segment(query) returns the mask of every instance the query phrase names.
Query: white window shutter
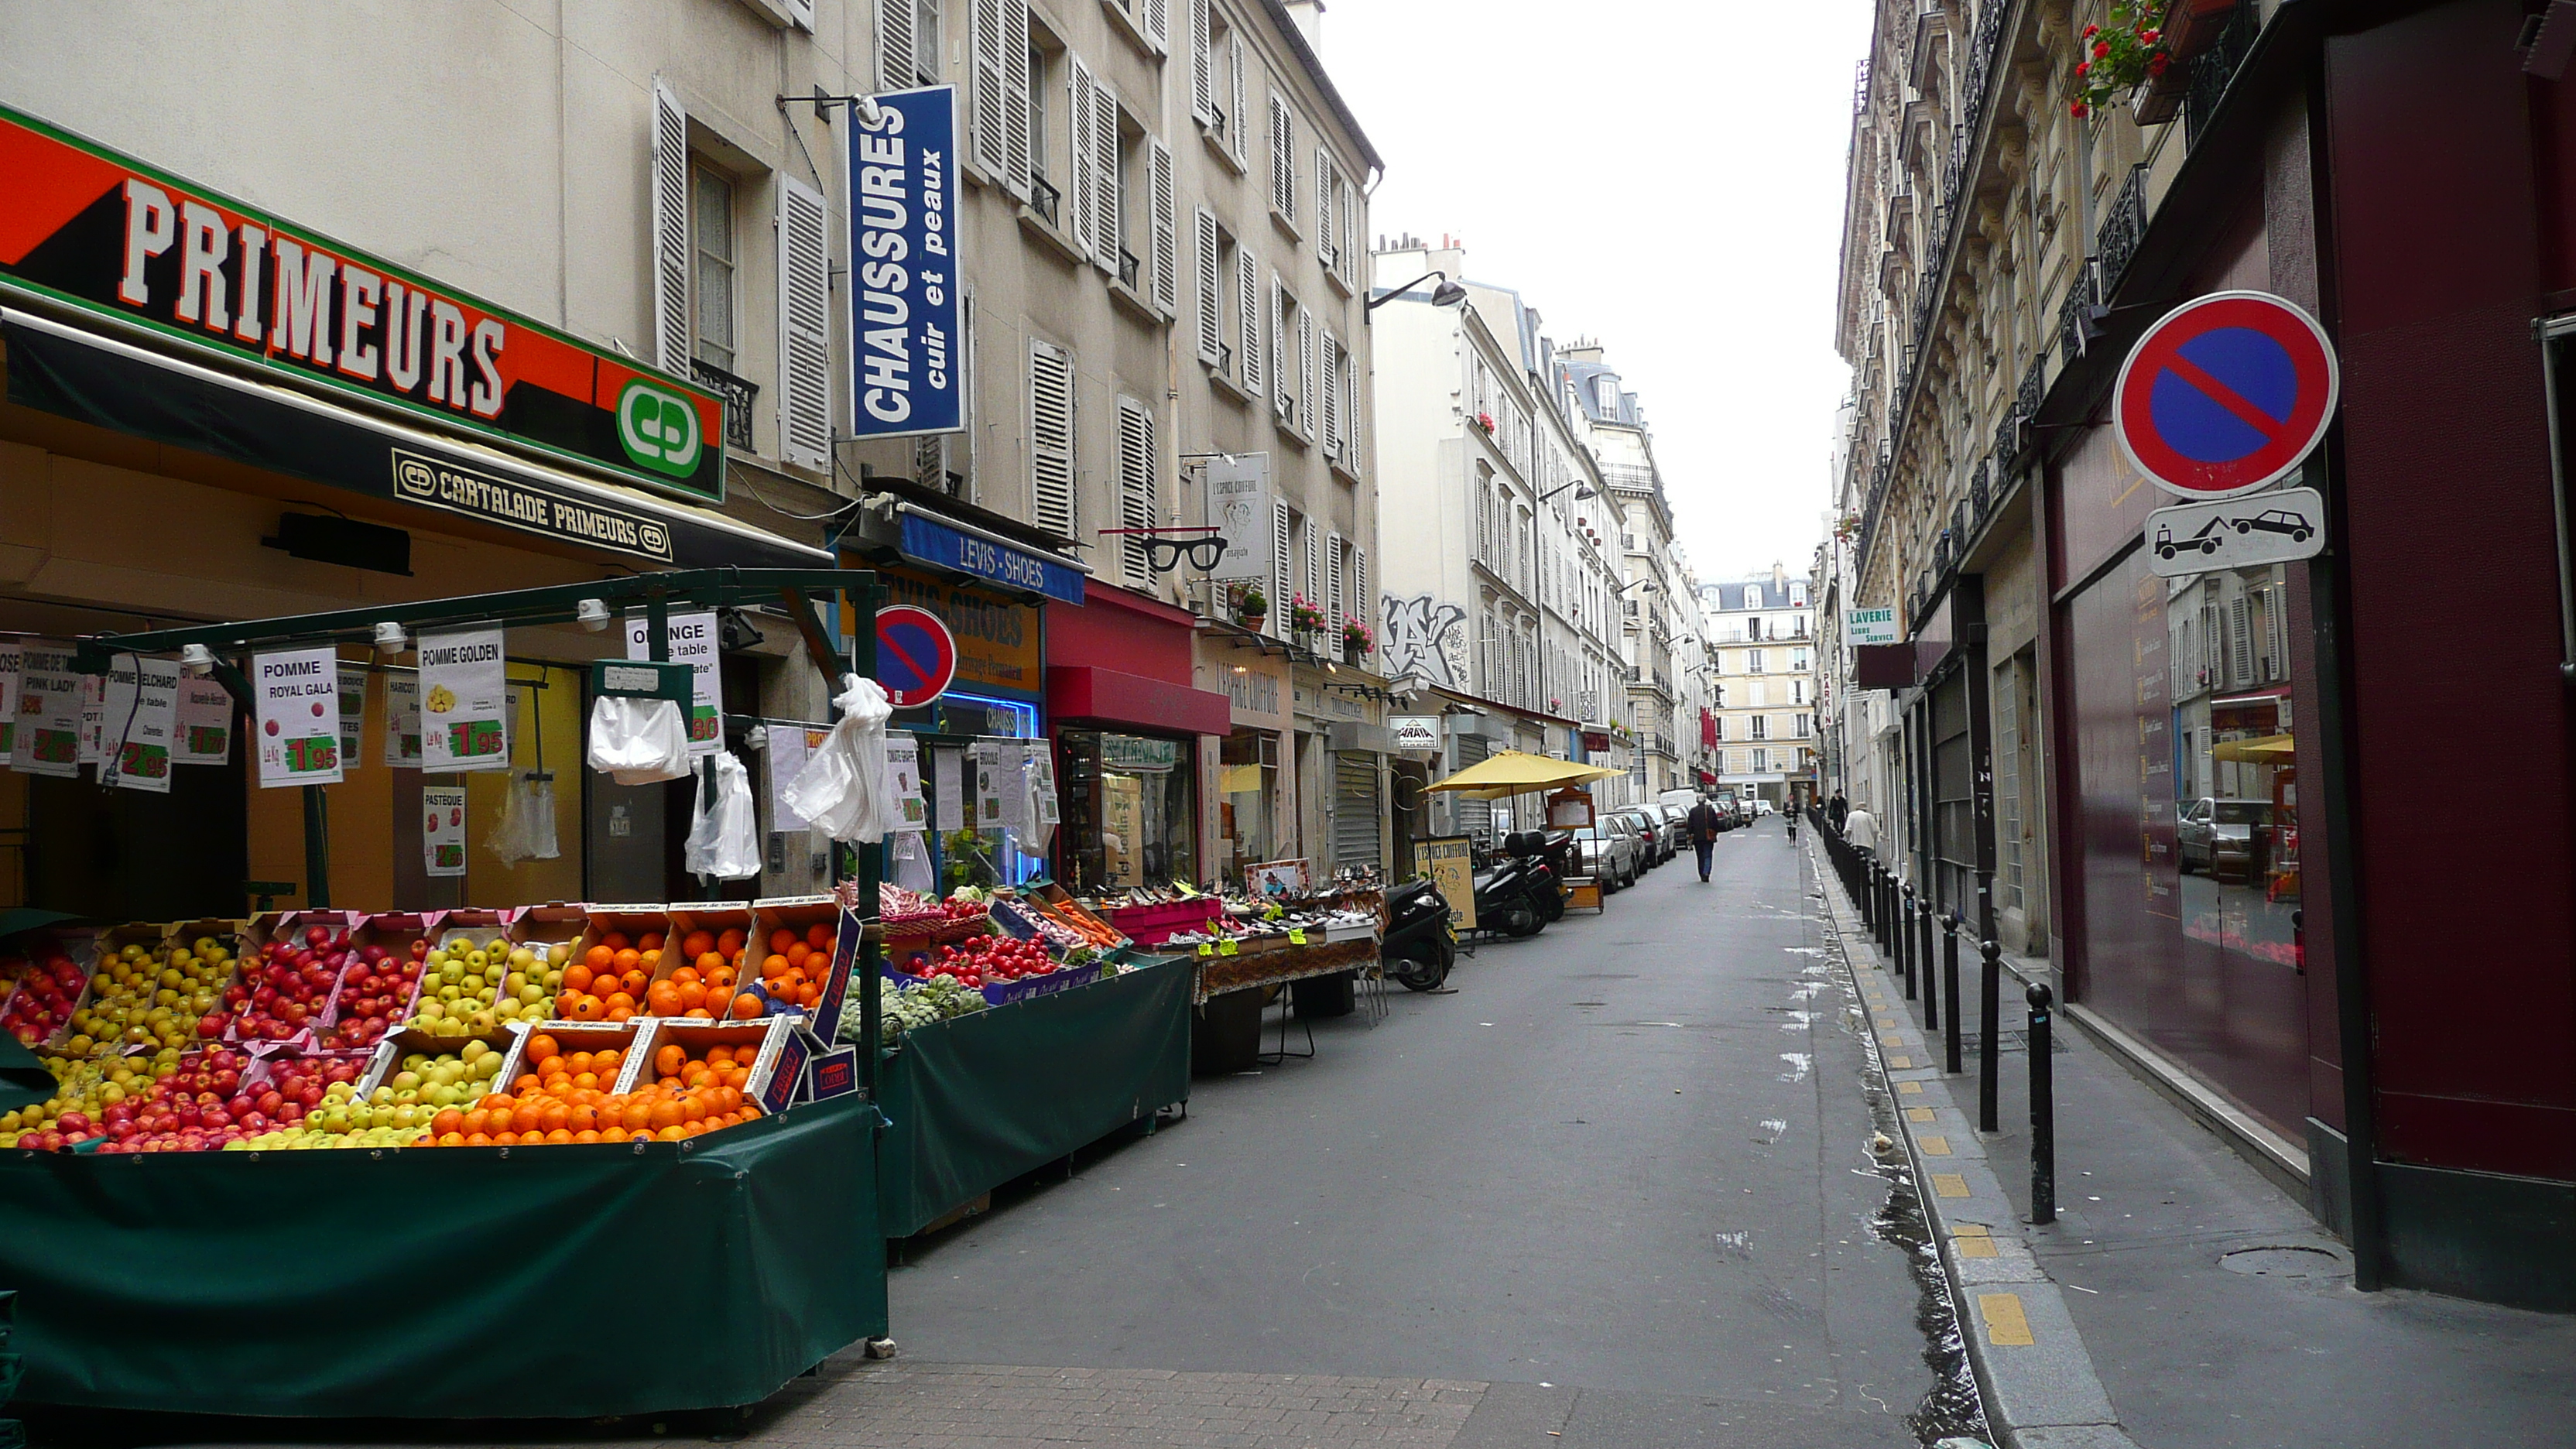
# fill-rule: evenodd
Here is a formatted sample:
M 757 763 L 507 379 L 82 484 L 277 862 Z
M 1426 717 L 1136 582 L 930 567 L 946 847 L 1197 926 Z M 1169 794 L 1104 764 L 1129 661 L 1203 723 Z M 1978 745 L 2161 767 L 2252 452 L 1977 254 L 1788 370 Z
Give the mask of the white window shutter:
M 1323 588 L 1320 540 L 1317 521 L 1311 517 L 1305 520 L 1302 530 L 1303 593 L 1310 606 L 1320 607 L 1323 602 Z
M 1337 452 L 1340 427 L 1338 368 L 1335 363 L 1336 345 L 1332 332 L 1328 328 L 1322 332 L 1321 351 L 1324 374 L 1320 400 L 1324 448 L 1329 457 Z
M 1274 499 L 1272 539 L 1272 586 L 1268 616 L 1273 634 L 1284 638 L 1290 633 L 1288 617 L 1293 575 L 1290 548 L 1292 517 L 1288 503 Z
M 1352 612 L 1364 623 L 1374 627 L 1376 621 L 1377 605 L 1370 591 L 1366 549 L 1354 547 L 1351 552 L 1349 588 L 1354 607 Z
M 1075 529 L 1075 396 L 1073 356 L 1067 350 L 1032 338 L 1029 371 L 1032 523 L 1059 536 L 1071 538 Z
M 1340 225 L 1337 260 L 1343 277 L 1355 285 L 1360 276 L 1362 259 L 1358 254 L 1359 240 L 1357 194 L 1349 180 L 1339 182 L 1339 193 L 1336 211 Z
M 1259 261 L 1251 247 L 1238 245 L 1237 271 L 1240 317 L 1240 332 L 1236 354 L 1239 366 L 1239 378 L 1245 390 L 1258 399 L 1266 390 L 1266 373 L 1264 367 L 1263 307 L 1259 281 Z
M 1274 94 L 1269 103 L 1271 183 L 1271 200 L 1273 208 L 1293 223 L 1296 215 L 1294 156 L 1293 113 L 1284 101 Z
M 1314 233 L 1320 255 L 1330 255 L 1335 233 L 1332 208 L 1335 195 L 1330 149 L 1319 145 L 1316 152 L 1317 210 L 1314 217 Z M 1333 255 L 1333 261 L 1338 264 L 1338 255 Z
M 1095 217 L 1097 183 L 1092 171 L 1096 150 L 1092 140 L 1097 84 L 1091 70 L 1078 56 L 1069 56 L 1069 177 L 1071 234 L 1087 254 L 1092 250 L 1097 232 Z
M 1271 329 L 1271 350 L 1265 362 L 1270 374 L 1274 412 L 1284 426 L 1293 427 L 1302 377 L 1296 361 L 1293 303 L 1274 269 L 1270 279 L 1270 300 L 1266 309 Z
M 824 194 L 791 176 L 781 175 L 778 219 L 781 341 L 778 395 L 781 453 L 789 462 L 828 472 L 833 438 L 830 335 L 829 216 Z
M 1229 34 L 1228 66 L 1230 77 L 1230 107 L 1227 133 L 1228 148 L 1239 164 L 1246 155 L 1246 133 L 1249 127 L 1248 105 L 1249 95 L 1246 80 L 1246 51 L 1240 29 Z
M 1192 100 L 1192 118 L 1204 123 L 1212 121 L 1216 87 L 1214 70 L 1215 58 L 1212 53 L 1211 0 L 1190 0 L 1190 27 Z
M 1328 537 L 1326 546 L 1328 617 L 1336 631 L 1348 611 L 1345 595 L 1345 540 L 1337 531 Z
M 1007 91 L 1005 81 L 1003 0 L 969 0 L 970 36 L 971 159 L 987 176 L 1002 177 L 1007 171 L 1008 143 Z M 905 4 L 907 0 L 879 0 L 880 7 Z
M 1198 355 L 1202 361 L 1212 366 L 1219 364 L 1224 345 L 1223 326 L 1226 308 L 1225 283 L 1221 268 L 1221 240 L 1218 222 L 1212 213 L 1201 207 L 1194 212 L 1194 242 L 1196 255 Z
M 1149 142 L 1149 185 L 1152 214 L 1151 262 L 1153 298 L 1166 317 L 1177 316 L 1178 268 L 1176 206 L 1173 156 L 1161 141 Z
M 1157 53 L 1167 53 L 1169 48 L 1170 22 L 1170 0 L 1140 0 L 1139 9 L 1142 31 Z
M 1031 114 L 1032 84 L 1029 66 L 1029 0 L 1001 0 L 1003 61 L 1003 185 L 1012 196 L 1024 201 L 1030 197 L 1033 167 Z
M 1121 218 L 1119 104 L 1116 92 L 1105 77 L 1095 77 L 1094 110 L 1091 138 L 1095 150 L 1093 219 L 1097 232 L 1094 244 L 1095 261 L 1111 276 L 1117 275 L 1122 247 L 1122 222 Z
M 798 28 L 809 33 L 814 31 L 816 15 L 816 0 L 784 0 L 791 22 Z
M 690 313 L 690 257 L 687 200 L 689 161 L 685 112 L 674 90 L 658 76 L 653 84 L 653 119 L 651 165 L 651 216 L 654 238 L 654 313 L 655 363 L 666 372 L 687 376 L 693 328 Z
M 912 89 L 917 83 L 915 12 L 910 0 L 874 0 L 875 20 L 874 34 L 877 56 L 877 91 L 888 92 Z
M 1159 525 L 1159 501 L 1155 472 L 1153 415 L 1142 403 L 1132 398 L 1119 398 L 1119 457 L 1120 526 L 1129 529 L 1153 529 Z M 1131 588 L 1150 589 L 1152 582 L 1149 546 L 1144 536 L 1122 535 L 1118 552 L 1123 578 Z
M 1296 314 L 1297 363 L 1301 392 L 1296 423 L 1299 431 L 1311 442 L 1316 436 L 1319 410 L 1316 400 L 1318 377 L 1313 314 L 1301 305 Z

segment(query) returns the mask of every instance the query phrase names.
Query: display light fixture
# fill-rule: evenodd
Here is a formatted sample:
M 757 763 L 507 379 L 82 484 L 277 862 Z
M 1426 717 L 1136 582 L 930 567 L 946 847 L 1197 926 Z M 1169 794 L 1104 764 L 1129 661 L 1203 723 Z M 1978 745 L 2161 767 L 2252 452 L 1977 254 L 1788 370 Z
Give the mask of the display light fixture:
M 205 677 L 212 673 L 217 663 L 216 657 L 206 645 L 199 643 L 191 643 L 182 647 L 180 661 L 185 672 L 194 677 Z
M 576 620 L 582 628 L 590 632 L 602 632 L 608 627 L 612 617 L 604 601 L 594 598 L 579 600 L 576 606 Z
M 384 621 L 376 624 L 373 633 L 374 645 L 378 653 L 389 658 L 399 655 L 411 647 L 410 639 L 400 622 Z

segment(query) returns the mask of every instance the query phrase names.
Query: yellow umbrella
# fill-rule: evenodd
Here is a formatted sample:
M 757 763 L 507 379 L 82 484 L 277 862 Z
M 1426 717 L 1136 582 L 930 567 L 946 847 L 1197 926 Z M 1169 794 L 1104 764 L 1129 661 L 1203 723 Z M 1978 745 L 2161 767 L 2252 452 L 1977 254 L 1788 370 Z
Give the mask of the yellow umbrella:
M 1596 765 L 1580 764 L 1515 750 L 1505 750 L 1429 786 L 1429 790 L 1457 793 L 1466 798 L 1489 800 L 1622 775 L 1624 771 Z
M 2295 744 L 2293 735 L 2284 733 L 2266 737 L 2222 742 L 2213 747 L 2212 754 L 2215 759 L 2223 761 L 2272 765 L 2287 765 L 2295 763 Z

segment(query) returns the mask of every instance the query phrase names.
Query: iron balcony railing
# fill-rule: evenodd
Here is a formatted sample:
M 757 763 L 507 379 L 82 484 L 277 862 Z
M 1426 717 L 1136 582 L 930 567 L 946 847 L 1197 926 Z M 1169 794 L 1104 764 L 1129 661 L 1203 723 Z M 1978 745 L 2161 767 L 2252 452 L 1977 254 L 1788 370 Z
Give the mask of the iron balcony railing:
M 1122 248 L 1119 254 L 1117 273 L 1120 284 L 1134 291 L 1138 286 L 1141 264 L 1140 258 Z
M 2145 187 L 2147 163 L 2141 162 L 2133 166 L 2121 182 L 2097 236 L 2102 301 L 2114 294 L 2126 267 L 2142 242 L 2149 215 Z
M 1060 226 L 1061 191 L 1043 176 L 1032 174 L 1030 186 L 1030 207 L 1051 226 Z
M 2213 47 L 2191 62 L 2190 80 L 2184 103 L 2185 145 L 2196 146 L 2222 100 L 2227 89 L 2253 47 L 2261 29 L 2260 6 L 2242 2 L 2235 7 Z

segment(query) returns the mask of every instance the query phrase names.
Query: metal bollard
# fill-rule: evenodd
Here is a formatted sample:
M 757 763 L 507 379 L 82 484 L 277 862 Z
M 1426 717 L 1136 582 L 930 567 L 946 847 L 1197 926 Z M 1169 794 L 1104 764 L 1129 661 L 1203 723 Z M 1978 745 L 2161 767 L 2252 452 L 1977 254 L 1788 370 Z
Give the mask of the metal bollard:
M 2000 1004 L 1999 995 L 2001 946 L 1996 939 L 1989 937 L 1980 943 L 1981 976 L 1979 1130 L 1990 1134 L 1998 1130 Z
M 1890 942 L 1889 929 L 1889 882 L 1888 873 L 1883 864 L 1872 860 L 1873 939 L 1883 956 L 1888 951 Z
M 1960 913 L 1954 908 L 1944 920 L 1943 967 L 1942 989 L 1948 1000 L 1945 1043 L 1945 1073 L 1956 1075 L 1962 1071 L 1962 1045 L 1959 967 L 1959 933 L 1964 922 Z
M 1920 902 L 1918 922 L 1919 943 L 1916 955 L 1922 979 L 1924 993 L 1931 1004 L 1927 1007 L 1926 1024 L 1928 1029 L 1938 1025 L 1937 983 L 1934 970 L 1934 930 L 1938 909 L 1928 887 Z
M 2052 1223 L 2056 1217 L 2053 1124 L 2053 1064 L 2050 1059 L 2051 991 L 2045 982 L 2034 982 L 2027 988 L 2026 997 L 2029 1004 L 2030 1100 L 2032 1135 L 2030 1150 L 2032 1174 L 2031 1221 L 2036 1224 Z
M 1918 997 L 1916 964 L 1914 953 L 1914 925 L 1917 909 L 1915 887 L 1911 880 L 1903 882 L 1897 925 L 1896 954 L 1901 964 L 1906 1000 L 1914 1000 Z
M 1862 861 L 1849 884 L 1860 908 L 1863 924 L 1874 936 L 1876 928 L 1876 887 L 1872 863 Z

